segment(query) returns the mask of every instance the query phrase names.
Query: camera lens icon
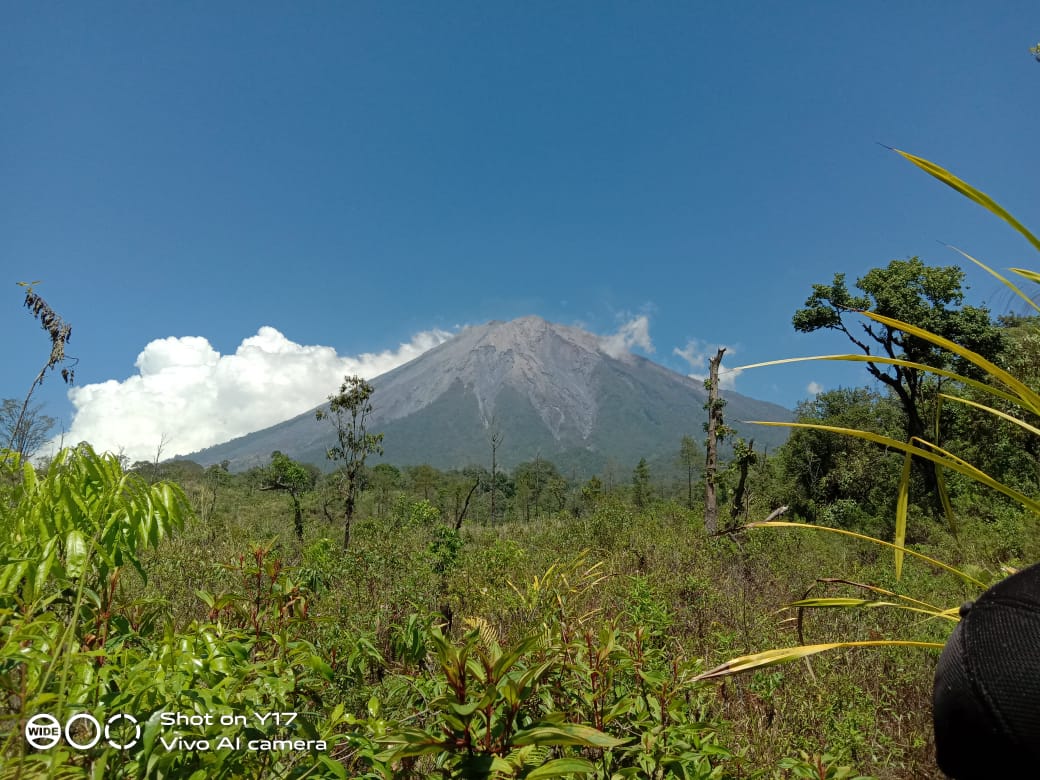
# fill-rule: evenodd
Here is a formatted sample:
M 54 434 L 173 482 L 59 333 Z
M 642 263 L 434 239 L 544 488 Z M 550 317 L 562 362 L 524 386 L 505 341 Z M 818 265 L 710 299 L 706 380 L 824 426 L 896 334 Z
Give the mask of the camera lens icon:
M 90 713 L 77 713 L 66 720 L 64 726 L 54 717 L 48 714 L 39 714 L 32 717 L 26 722 L 24 732 L 26 740 L 31 746 L 39 750 L 47 750 L 56 746 L 64 735 L 66 743 L 73 748 L 83 751 L 90 750 L 104 738 L 109 746 L 117 750 L 128 749 L 136 745 L 141 737 L 141 726 L 135 717 L 124 713 L 118 713 L 108 718 L 103 725 Z M 78 735 L 74 736 L 72 732 L 73 726 L 81 722 L 86 725 L 87 736 Z M 129 726 L 133 726 L 133 737 L 127 740 L 127 730 Z M 126 740 L 120 743 L 117 739 Z

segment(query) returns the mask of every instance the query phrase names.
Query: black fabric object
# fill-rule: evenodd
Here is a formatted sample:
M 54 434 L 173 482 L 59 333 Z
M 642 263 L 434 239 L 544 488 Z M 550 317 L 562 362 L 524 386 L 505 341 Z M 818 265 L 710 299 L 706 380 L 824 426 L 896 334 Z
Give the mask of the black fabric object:
M 955 780 L 1006 778 L 1040 778 L 1040 564 L 1036 564 L 993 585 L 974 602 L 961 607 L 961 619 L 943 650 L 936 670 L 933 700 L 933 715 L 937 763 L 944 773 Z

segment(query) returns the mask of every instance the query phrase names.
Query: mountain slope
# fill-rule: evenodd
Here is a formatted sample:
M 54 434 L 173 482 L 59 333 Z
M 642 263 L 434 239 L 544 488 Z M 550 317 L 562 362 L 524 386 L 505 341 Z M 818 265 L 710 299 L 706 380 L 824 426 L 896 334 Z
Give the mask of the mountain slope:
M 498 460 L 505 469 L 537 456 L 549 458 L 566 470 L 588 475 L 611 462 L 626 468 L 642 457 L 654 458 L 678 451 L 681 437 L 688 434 L 702 441 L 706 394 L 702 384 L 644 358 L 616 349 L 611 343 L 581 329 L 549 323 L 535 316 L 471 327 L 414 360 L 374 379 L 370 430 L 384 433 L 385 460 L 400 465 L 425 463 L 445 469 L 490 461 L 489 437 L 493 427 L 504 435 Z M 188 456 L 204 465 L 228 459 L 237 470 L 266 462 L 276 448 L 301 460 L 322 464 L 333 433 L 328 423 L 315 421 L 313 410 L 280 424 Z M 780 406 L 725 392 L 727 421 L 743 435 L 771 447 L 785 440 L 785 430 L 741 425 L 745 419 L 790 420 L 790 412 Z

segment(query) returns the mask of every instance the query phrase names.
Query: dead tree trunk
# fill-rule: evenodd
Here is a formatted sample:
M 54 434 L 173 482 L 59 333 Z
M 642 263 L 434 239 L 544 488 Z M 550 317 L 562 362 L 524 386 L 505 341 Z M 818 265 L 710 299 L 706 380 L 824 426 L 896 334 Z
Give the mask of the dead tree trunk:
M 722 409 L 725 402 L 719 398 L 718 387 L 718 371 L 726 348 L 719 348 L 717 354 L 709 360 L 709 375 L 705 383 L 709 398 L 705 405 L 708 415 L 706 425 L 705 504 L 704 522 L 707 534 L 714 535 L 718 530 L 718 502 L 717 495 L 718 441 L 724 435 Z
M 754 450 L 754 440 L 752 439 L 745 445 L 742 439 L 738 439 L 736 443 L 736 453 L 739 470 L 739 480 L 734 495 L 731 511 L 731 519 L 735 523 L 742 512 L 746 519 L 749 511 L 750 501 L 747 495 L 747 480 L 750 467 L 757 463 L 757 455 Z
M 491 422 L 492 432 L 490 438 L 492 460 L 491 477 L 491 486 L 490 509 L 489 525 L 493 526 L 495 522 L 496 506 L 497 472 L 497 450 L 503 440 L 503 434 L 498 430 L 494 418 Z

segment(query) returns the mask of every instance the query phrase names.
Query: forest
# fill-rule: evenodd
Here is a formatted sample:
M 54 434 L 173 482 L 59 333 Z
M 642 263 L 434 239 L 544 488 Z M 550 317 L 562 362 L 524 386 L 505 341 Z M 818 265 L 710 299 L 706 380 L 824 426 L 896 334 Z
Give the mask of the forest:
M 9 442 L 0 460 L 0 777 L 702 778 L 936 778 L 930 704 L 935 661 L 957 618 L 956 607 L 1008 573 L 1039 559 L 1040 318 L 1016 281 L 1040 279 L 1024 269 L 1000 280 L 1019 295 L 1019 309 L 999 312 L 963 304 L 962 270 L 908 259 L 816 286 L 792 320 L 798 331 L 835 330 L 849 338 L 849 360 L 864 366 L 864 386 L 825 391 L 798 407 L 787 443 L 768 454 L 739 439 L 727 441 L 732 456 L 713 466 L 712 445 L 727 440 L 724 403 L 710 395 L 708 429 L 678 432 L 669 469 L 646 463 L 577 481 L 540 457 L 505 472 L 488 462 L 453 471 L 364 462 L 380 446 L 379 433 L 363 426 L 372 388 L 349 379 L 330 400 L 339 443 L 330 450 L 331 472 L 273 451 L 268 464 L 240 473 L 186 461 L 129 462 L 84 443 L 34 461 L 30 401 L 4 403 Z M 62 371 L 68 327 L 30 285 L 25 302 L 51 339 L 45 372 Z M 1040 241 L 982 193 L 940 167 L 906 154 L 904 158 L 1004 220 L 1040 250 Z

